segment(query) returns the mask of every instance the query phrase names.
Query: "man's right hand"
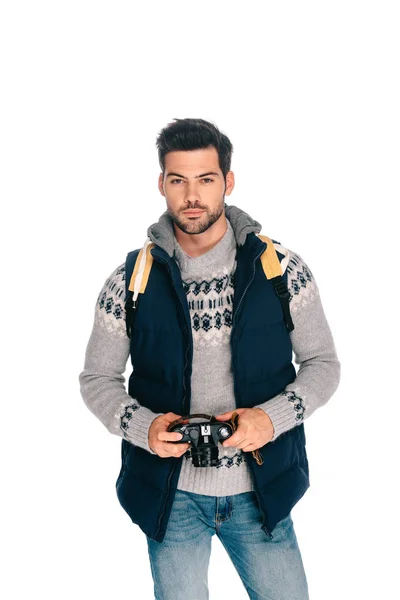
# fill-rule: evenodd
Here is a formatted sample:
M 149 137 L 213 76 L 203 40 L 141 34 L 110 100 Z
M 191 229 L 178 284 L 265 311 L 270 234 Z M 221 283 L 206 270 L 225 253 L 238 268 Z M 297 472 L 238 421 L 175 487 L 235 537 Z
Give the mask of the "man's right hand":
M 180 440 L 183 437 L 181 433 L 175 432 L 168 432 L 167 429 L 171 422 L 181 417 L 173 412 L 169 412 L 154 419 L 149 428 L 148 441 L 150 449 L 162 458 L 175 457 L 179 458 L 187 451 L 190 446 L 190 443 L 172 444 L 171 442 Z

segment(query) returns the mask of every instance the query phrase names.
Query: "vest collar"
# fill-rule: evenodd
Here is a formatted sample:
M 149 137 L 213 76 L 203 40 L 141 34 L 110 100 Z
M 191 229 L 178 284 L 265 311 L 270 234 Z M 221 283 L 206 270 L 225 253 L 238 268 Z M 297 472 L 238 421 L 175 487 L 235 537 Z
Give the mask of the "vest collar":
M 244 211 L 235 206 L 228 206 L 225 202 L 225 214 L 233 229 L 238 247 L 244 246 L 249 234 L 260 233 L 262 227 L 260 223 L 253 219 Z M 161 216 L 158 221 L 148 228 L 147 233 L 150 240 L 165 251 L 171 259 L 174 253 L 174 232 L 173 223 L 166 210 Z M 253 234 L 250 238 L 255 238 Z

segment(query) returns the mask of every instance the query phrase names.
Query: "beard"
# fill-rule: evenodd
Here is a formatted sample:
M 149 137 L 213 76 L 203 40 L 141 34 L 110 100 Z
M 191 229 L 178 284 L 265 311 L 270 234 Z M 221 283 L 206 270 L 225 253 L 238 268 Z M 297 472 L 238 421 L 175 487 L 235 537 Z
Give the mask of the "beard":
M 224 211 L 224 198 L 220 205 L 212 211 L 198 204 L 187 206 L 181 211 L 174 212 L 169 208 L 167 208 L 168 214 L 172 220 L 181 231 L 188 234 L 201 234 L 207 230 L 220 218 Z M 197 209 L 206 211 L 199 217 L 190 218 L 180 214 L 182 212 L 189 209 Z

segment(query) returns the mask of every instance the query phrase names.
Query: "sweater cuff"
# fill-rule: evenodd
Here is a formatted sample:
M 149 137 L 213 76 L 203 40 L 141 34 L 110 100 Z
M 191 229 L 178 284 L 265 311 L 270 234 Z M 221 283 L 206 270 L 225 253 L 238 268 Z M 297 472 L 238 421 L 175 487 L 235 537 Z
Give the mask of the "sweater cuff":
M 286 391 L 263 403 L 253 407 L 256 408 L 261 408 L 269 417 L 273 425 L 274 430 L 274 434 L 270 441 L 274 441 L 282 434 L 298 425 L 300 425 L 304 418 L 304 407 L 301 398 L 293 391 Z
M 155 413 L 143 406 L 134 412 L 129 422 L 129 426 L 127 432 L 128 439 L 135 445 L 145 450 L 154 455 L 157 454 L 148 446 L 148 435 L 150 427 L 155 418 L 164 414 L 165 413 Z

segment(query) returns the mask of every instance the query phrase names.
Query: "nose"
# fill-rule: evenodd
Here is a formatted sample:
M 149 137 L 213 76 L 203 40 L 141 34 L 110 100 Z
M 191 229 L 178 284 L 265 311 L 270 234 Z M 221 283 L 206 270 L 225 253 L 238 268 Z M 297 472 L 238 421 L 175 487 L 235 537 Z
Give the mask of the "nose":
M 197 203 L 200 202 L 200 195 L 198 189 L 197 182 L 195 181 L 190 182 L 189 180 L 186 190 L 185 199 L 185 203 L 187 203 L 189 207 L 191 207 Z

